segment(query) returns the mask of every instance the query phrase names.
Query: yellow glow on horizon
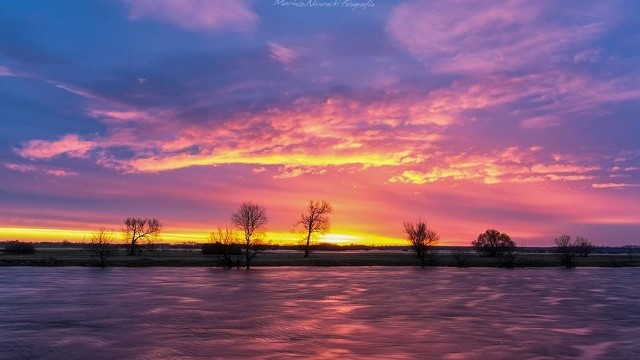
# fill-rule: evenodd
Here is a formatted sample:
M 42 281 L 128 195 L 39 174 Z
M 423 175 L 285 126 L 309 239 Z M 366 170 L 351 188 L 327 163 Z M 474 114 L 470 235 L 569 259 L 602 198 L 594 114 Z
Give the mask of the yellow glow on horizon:
M 15 240 L 31 242 L 61 242 L 66 240 L 72 242 L 79 242 L 88 241 L 95 230 L 67 229 L 37 228 L 5 227 L 0 227 L 0 241 L 10 241 Z M 355 244 L 362 245 L 405 245 L 402 239 L 388 237 L 371 234 L 352 233 L 343 231 L 335 233 L 331 233 L 319 236 L 316 242 L 323 242 L 341 245 Z M 177 231 L 163 232 L 160 237 L 159 242 L 171 243 L 176 244 L 189 242 L 202 243 L 209 241 L 210 232 L 206 231 L 194 231 L 181 230 Z M 266 232 L 265 239 L 275 244 L 297 244 L 301 242 L 301 239 L 291 232 Z M 121 241 L 121 234 L 117 229 L 114 232 L 116 242 Z

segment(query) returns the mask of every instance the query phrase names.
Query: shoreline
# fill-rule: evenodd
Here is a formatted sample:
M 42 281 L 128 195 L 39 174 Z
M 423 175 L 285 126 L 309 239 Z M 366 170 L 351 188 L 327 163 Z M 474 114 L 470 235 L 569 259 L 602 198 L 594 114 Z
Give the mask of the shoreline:
M 251 267 L 303 267 L 308 266 L 319 267 L 421 266 L 416 258 L 409 252 L 364 251 L 360 252 L 325 252 L 311 253 L 310 257 L 304 258 L 301 252 L 288 252 L 266 251 L 257 256 L 251 263 Z M 485 267 L 514 268 L 563 267 L 557 254 L 541 253 L 529 253 L 517 254 L 511 263 L 502 258 L 481 257 L 470 253 L 463 254 L 433 254 L 426 267 L 458 267 L 462 268 Z M 215 255 L 203 255 L 198 251 L 147 252 L 141 256 L 129 256 L 121 254 L 108 259 L 106 267 L 217 267 Z M 72 250 L 45 250 L 29 255 L 20 255 L 0 254 L 0 267 L 9 266 L 57 267 L 66 266 L 99 267 L 99 261 L 86 251 L 78 249 Z M 575 267 L 640 267 L 640 253 L 630 257 L 626 254 L 592 254 L 587 257 L 574 257 Z

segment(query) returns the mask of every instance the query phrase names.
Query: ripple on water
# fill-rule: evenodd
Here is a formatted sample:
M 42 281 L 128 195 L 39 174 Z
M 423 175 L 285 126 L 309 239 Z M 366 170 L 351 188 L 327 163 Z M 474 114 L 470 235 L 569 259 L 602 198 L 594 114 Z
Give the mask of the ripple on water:
M 0 346 L 4 358 L 176 359 L 194 357 L 207 358 L 390 358 L 507 359 L 514 358 L 635 358 L 639 350 L 640 324 L 640 269 L 581 269 L 577 272 L 554 269 L 420 269 L 400 268 L 262 268 L 249 271 L 229 271 L 195 268 L 108 269 L 102 272 L 84 268 L 10 268 L 0 271 Z M 592 288 L 585 288 L 585 279 Z

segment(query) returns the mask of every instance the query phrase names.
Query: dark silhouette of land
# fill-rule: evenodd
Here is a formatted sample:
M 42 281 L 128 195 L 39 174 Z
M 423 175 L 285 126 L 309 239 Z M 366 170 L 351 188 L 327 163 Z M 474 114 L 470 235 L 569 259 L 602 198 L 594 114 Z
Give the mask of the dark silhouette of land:
M 319 244 L 311 246 L 311 255 L 306 258 L 300 256 L 301 249 L 299 245 L 262 245 L 261 256 L 254 259 L 251 266 L 420 266 L 409 246 L 380 246 Z M 207 255 L 202 253 L 202 244 L 173 245 L 169 244 L 156 244 L 155 251 L 144 252 L 142 256 L 128 256 L 129 248 L 123 245 L 112 249 L 113 254 L 109 259 L 108 266 L 138 267 L 143 266 L 195 266 L 218 267 L 216 254 Z M 35 243 L 36 253 L 22 254 L 0 252 L 0 266 L 100 266 L 100 262 L 86 247 L 86 243 Z M 432 257 L 427 266 L 468 267 L 505 267 L 503 259 L 477 255 L 472 247 L 437 246 L 432 251 Z M 575 267 L 605 267 L 640 266 L 640 256 L 630 256 L 628 247 L 595 247 L 589 257 L 574 257 L 573 262 Z M 520 247 L 512 267 L 559 267 L 564 266 L 554 247 Z M 634 247 L 635 254 L 640 254 L 640 248 Z M 0 242 L 0 250 L 4 249 L 6 244 Z

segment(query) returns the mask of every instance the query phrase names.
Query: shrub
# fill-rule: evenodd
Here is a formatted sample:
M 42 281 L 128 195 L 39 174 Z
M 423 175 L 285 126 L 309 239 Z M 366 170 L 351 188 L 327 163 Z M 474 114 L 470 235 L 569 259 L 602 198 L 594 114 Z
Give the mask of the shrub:
M 242 255 L 242 250 L 240 244 L 224 244 L 220 242 L 216 242 L 214 243 L 206 243 L 202 244 L 201 250 L 203 255 L 224 255 L 222 254 L 231 255 Z
M 587 257 L 593 250 L 595 246 L 588 240 L 584 237 L 578 236 L 575 240 L 575 244 L 576 250 L 579 255 L 583 257 Z
M 16 241 L 6 242 L 4 252 L 7 254 L 22 255 L 29 254 L 33 254 L 37 251 L 34 245 L 35 244 Z
M 554 240 L 556 247 L 556 252 L 558 255 L 562 265 L 569 269 L 574 267 L 573 259 L 577 251 L 576 243 L 572 242 L 571 236 L 564 234 Z

